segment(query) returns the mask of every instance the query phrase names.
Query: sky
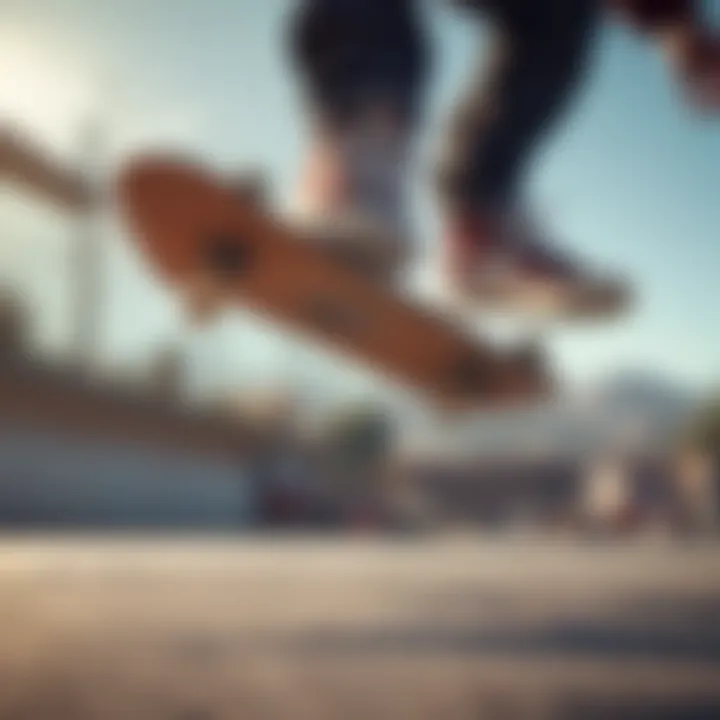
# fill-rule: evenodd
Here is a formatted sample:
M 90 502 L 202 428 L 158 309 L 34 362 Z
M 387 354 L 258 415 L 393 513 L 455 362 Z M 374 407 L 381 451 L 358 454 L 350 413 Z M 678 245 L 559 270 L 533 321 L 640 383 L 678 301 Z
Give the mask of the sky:
M 720 304 L 720 214 L 714 193 L 720 185 L 720 124 L 694 116 L 683 104 L 660 56 L 629 30 L 607 23 L 600 37 L 588 80 L 571 113 L 542 150 L 529 181 L 528 198 L 573 253 L 626 274 L 634 283 L 639 303 L 630 318 L 607 326 L 552 327 L 544 334 L 557 367 L 569 383 L 583 383 L 623 370 L 644 370 L 669 376 L 696 389 L 720 381 L 720 344 L 717 315 Z M 129 151 L 157 146 L 189 150 L 225 171 L 261 166 L 269 175 L 280 207 L 290 199 L 307 136 L 302 107 L 285 58 L 283 40 L 289 0 L 0 0 L 0 120 L 16 121 L 69 163 L 84 159 L 83 138 L 93 122 L 103 126 L 102 167 L 111 168 Z M 286 376 L 325 386 L 328 392 L 382 388 L 376 377 L 274 330 L 271 324 L 235 314 L 189 342 L 199 377 L 219 389 Z M 0 279 L 19 287 L 38 313 L 38 342 L 50 348 L 67 344 L 70 317 L 68 259 L 69 240 L 78 229 L 67 218 L 0 188 L 3 235 L 0 241 Z M 102 355 L 110 364 L 141 362 L 152 350 L 181 337 L 178 305 L 152 278 L 117 223 L 104 219 L 97 230 L 102 236 L 104 289 Z M 440 141 L 443 121 L 484 45 L 485 29 L 431 1 L 425 5 L 436 59 L 428 116 L 413 183 L 416 226 L 424 256 L 417 266 L 416 286 L 434 298 L 440 219 L 429 181 L 433 147 Z M 497 328 L 480 314 L 474 323 L 479 333 Z

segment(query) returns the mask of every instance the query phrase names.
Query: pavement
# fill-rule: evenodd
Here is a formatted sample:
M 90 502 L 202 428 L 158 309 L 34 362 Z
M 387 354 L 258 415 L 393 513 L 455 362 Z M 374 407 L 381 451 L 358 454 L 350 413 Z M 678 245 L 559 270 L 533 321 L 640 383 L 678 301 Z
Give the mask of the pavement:
M 220 537 L 4 536 L 0 541 L 0 720 L 194 720 L 431 718 L 441 720 L 537 718 L 720 718 L 720 544 L 674 544 L 660 541 L 597 544 L 475 537 L 404 540 L 293 538 L 248 539 Z

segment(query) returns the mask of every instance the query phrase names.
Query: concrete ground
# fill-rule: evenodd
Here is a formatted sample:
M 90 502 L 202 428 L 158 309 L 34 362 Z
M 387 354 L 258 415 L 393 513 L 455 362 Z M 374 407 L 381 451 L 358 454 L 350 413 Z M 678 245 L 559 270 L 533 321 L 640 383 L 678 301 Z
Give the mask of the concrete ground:
M 366 540 L 277 540 L 54 538 L 5 538 L 0 541 L 0 720 L 195 720 L 433 718 L 448 720 L 535 718 L 720 718 L 720 547 L 663 544 L 590 545 L 473 538 L 395 542 Z

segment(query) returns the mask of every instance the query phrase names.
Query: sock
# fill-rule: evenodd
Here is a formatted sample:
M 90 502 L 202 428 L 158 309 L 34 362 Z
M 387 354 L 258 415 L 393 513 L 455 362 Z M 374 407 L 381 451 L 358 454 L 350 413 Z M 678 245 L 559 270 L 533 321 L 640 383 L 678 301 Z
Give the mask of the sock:
M 294 210 L 298 216 L 311 219 L 353 219 L 376 226 L 384 232 L 404 236 L 408 233 L 405 206 L 405 179 L 408 142 L 407 135 L 379 122 L 367 122 L 339 132 L 320 131 L 311 151 Z

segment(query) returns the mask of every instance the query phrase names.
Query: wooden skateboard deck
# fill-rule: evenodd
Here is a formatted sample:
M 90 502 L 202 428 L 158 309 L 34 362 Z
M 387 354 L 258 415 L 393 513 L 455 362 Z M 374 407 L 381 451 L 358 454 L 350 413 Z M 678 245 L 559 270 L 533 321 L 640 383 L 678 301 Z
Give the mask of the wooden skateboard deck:
M 225 302 L 233 302 L 253 309 L 358 358 L 405 385 L 409 385 L 444 406 L 464 408 L 534 401 L 545 395 L 547 388 L 546 376 L 536 360 L 523 353 L 502 352 L 470 336 L 425 309 L 421 309 L 388 288 L 375 283 L 333 259 L 319 247 L 300 241 L 288 227 L 249 197 L 243 197 L 209 171 L 175 158 L 142 158 L 129 165 L 119 177 L 119 198 L 137 242 L 154 268 L 165 281 L 182 291 L 201 278 L 209 279 Z

